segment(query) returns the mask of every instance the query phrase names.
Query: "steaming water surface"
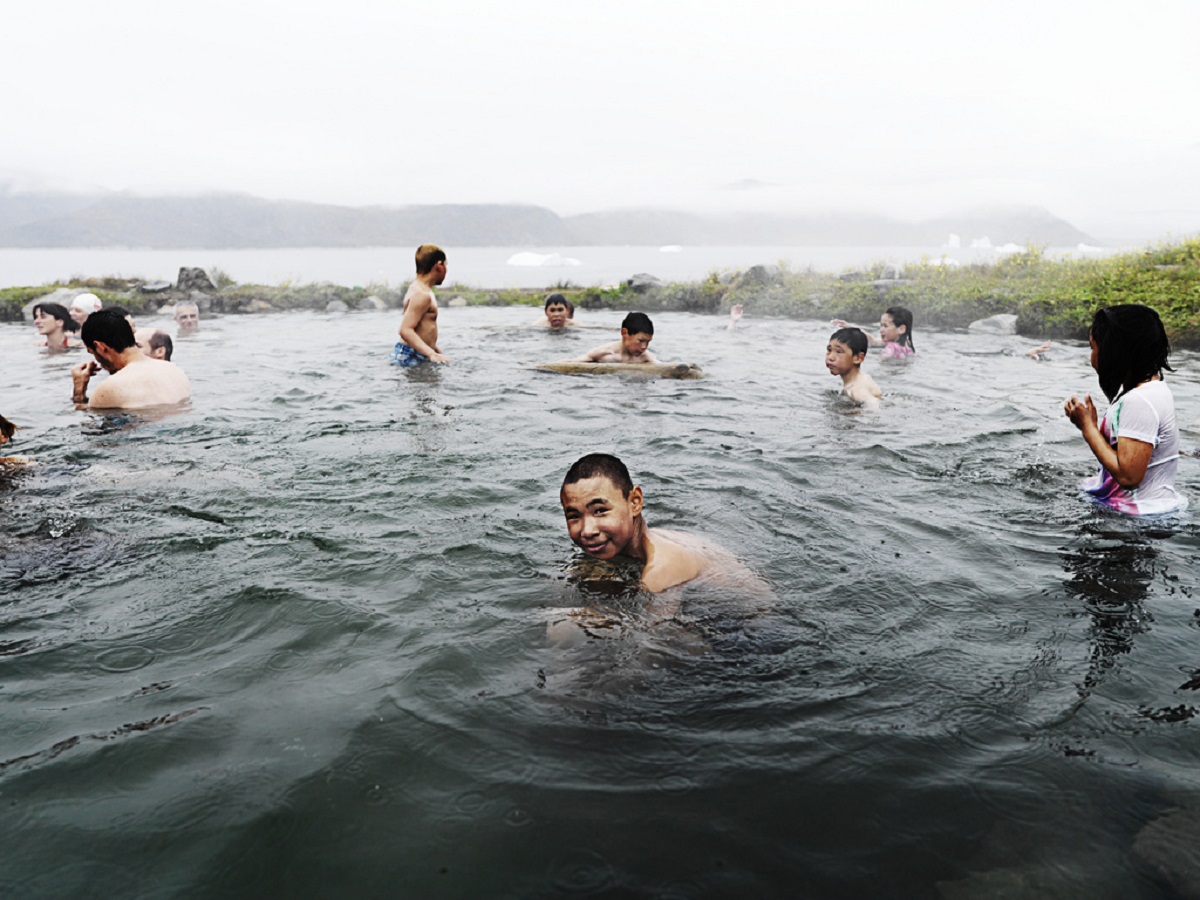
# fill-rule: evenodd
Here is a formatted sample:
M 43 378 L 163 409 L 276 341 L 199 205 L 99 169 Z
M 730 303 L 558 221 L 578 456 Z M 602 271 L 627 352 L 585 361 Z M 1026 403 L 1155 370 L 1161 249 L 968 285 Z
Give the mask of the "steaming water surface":
M 1094 463 L 1060 406 L 1070 391 L 1097 390 L 1082 347 L 1062 346 L 1043 364 L 994 351 L 1025 348 L 1022 340 L 915 331 L 919 356 L 909 365 L 866 364 L 887 395 L 878 415 L 839 401 L 822 361 L 827 325 L 755 320 L 729 335 L 715 317 L 655 315 L 659 358 L 700 363 L 709 377 L 695 383 L 533 373 L 526 365 L 576 354 L 615 335 L 620 313 L 580 313 L 600 329 L 555 335 L 524 328 L 530 309 L 445 309 L 440 323 L 452 367 L 399 372 L 386 364 L 397 313 L 221 318 L 175 348 L 195 387 L 192 407 L 177 415 L 104 417 L 71 410 L 68 368 L 80 356 L 45 357 L 29 327 L 0 326 L 1 412 L 25 427 L 15 447 L 40 465 L 0 488 L 0 895 L 15 896 L 935 896 L 1043 895 L 1153 897 L 1169 890 L 1146 861 L 1159 816 L 1200 806 L 1196 562 L 1200 542 L 1191 518 L 1141 526 L 1087 505 L 1074 489 Z M 637 619 L 638 595 L 583 579 L 556 500 L 563 472 L 578 455 L 597 450 L 620 454 L 646 491 L 650 524 L 695 531 L 729 547 L 776 589 L 774 609 L 751 617 L 729 596 L 685 594 L 682 621 L 652 629 Z M 545 629 L 554 609 L 589 604 L 625 612 L 625 629 L 572 647 L 552 644 Z M 1193 358 L 1180 353 L 1171 383 L 1182 424 L 1200 411 Z M 1178 486 L 1199 503 L 1197 461 L 1183 459 Z

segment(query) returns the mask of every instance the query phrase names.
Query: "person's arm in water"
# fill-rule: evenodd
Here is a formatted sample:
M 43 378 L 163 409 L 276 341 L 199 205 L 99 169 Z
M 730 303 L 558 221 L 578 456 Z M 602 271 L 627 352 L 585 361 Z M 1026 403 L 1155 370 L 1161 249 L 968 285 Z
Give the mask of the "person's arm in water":
M 426 291 L 412 295 L 404 311 L 399 330 L 400 337 L 406 344 L 436 363 L 449 363 L 449 358 L 441 354 L 439 347 L 427 343 L 418 333 L 417 329 L 430 309 L 432 302 L 432 295 Z
M 614 353 L 614 344 L 609 343 L 599 346 L 578 357 L 573 358 L 569 361 L 578 362 L 601 362 Z
M 733 332 L 735 330 L 738 322 L 743 316 L 743 304 L 736 304 L 731 307 L 730 314 L 730 319 L 726 330 Z
M 836 328 L 854 328 L 862 332 L 867 338 L 870 346 L 882 346 L 885 342 L 879 338 L 878 334 L 874 333 L 867 329 L 841 319 L 834 319 L 829 323 Z
M 1089 394 L 1082 401 L 1074 395 L 1064 403 L 1065 414 L 1081 432 L 1089 447 L 1099 462 L 1124 489 L 1136 488 L 1144 478 L 1154 449 L 1152 444 L 1140 440 L 1118 436 L 1116 448 L 1111 445 L 1100 430 L 1097 411 Z
M 1053 342 L 1048 340 L 1042 344 L 1025 352 L 1025 356 L 1029 357 L 1037 361 L 1041 361 L 1041 355 L 1049 351 L 1053 346 Z
M 89 359 L 72 367 L 71 372 L 73 387 L 72 400 L 78 410 L 89 406 L 88 388 L 92 375 L 100 371 L 99 365 L 93 360 Z

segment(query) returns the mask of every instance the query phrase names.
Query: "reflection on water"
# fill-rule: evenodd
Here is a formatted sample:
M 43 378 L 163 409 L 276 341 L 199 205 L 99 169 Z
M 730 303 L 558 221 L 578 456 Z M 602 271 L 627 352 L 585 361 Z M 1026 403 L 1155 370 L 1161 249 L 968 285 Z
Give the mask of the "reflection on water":
M 169 417 L 93 416 L 70 408 L 69 360 L 48 362 L 16 326 L 0 327 L 1 413 L 23 426 L 21 450 L 39 463 L 0 490 L 0 791 L 0 887 L 8 896 L 121 895 L 170 896 L 351 895 L 474 896 L 974 896 L 1025 895 L 1152 897 L 1183 893 L 1167 847 L 1190 836 L 1187 811 L 1200 809 L 1194 717 L 1200 606 L 1192 596 L 1199 545 L 1190 519 L 1150 528 L 1110 516 L 1081 500 L 1074 486 L 1094 465 L 1060 402 L 1095 385 L 1082 348 L 1063 347 L 1044 363 L 993 354 L 987 338 L 926 332 L 912 365 L 866 364 L 886 395 L 877 415 L 845 404 L 822 363 L 827 329 L 818 323 L 750 322 L 731 335 L 717 318 L 680 314 L 655 316 L 659 358 L 700 363 L 708 377 L 692 382 L 567 377 L 532 371 L 532 364 L 584 352 L 599 333 L 553 335 L 524 327 L 529 310 L 445 309 L 440 323 L 453 366 L 402 371 L 387 366 L 395 313 L 217 318 L 175 351 L 196 391 L 191 407 Z M 702 535 L 733 551 L 776 592 L 768 608 L 709 585 L 682 592 L 680 608 L 658 623 L 633 569 L 581 560 L 568 539 L 556 495 L 567 465 L 588 451 L 617 452 L 646 490 L 649 522 Z M 1183 422 L 1195 418 L 1197 388 L 1184 354 L 1171 381 Z M 551 624 L 579 607 L 599 616 L 569 642 L 555 641 Z M 622 313 L 581 311 L 587 323 L 616 332 Z M 1197 470 L 1184 459 L 1179 486 L 1195 494 Z

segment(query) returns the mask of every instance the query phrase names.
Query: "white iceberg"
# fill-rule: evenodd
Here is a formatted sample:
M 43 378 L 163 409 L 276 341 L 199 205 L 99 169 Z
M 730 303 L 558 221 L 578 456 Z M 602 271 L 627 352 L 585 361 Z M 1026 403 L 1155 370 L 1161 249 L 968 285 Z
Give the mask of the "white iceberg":
M 557 253 L 541 254 L 528 251 L 523 251 L 514 254 L 506 261 L 506 265 L 518 267 L 566 267 L 582 265 L 582 261 L 575 258 L 563 256 Z

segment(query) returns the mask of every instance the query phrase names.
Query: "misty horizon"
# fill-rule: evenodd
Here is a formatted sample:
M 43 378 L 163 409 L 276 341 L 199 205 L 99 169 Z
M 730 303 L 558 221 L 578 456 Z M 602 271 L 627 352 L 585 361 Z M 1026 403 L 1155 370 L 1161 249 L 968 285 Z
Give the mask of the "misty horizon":
M 993 9 L 929 0 L 902 9 L 879 3 L 775 5 L 757 0 L 732 11 L 614 0 L 603 7 L 533 0 L 509 9 L 473 0 L 449 0 L 436 9 L 346 0 L 333 20 L 324 4 L 250 5 L 214 0 L 201 15 L 123 0 L 102 7 L 69 0 L 63 4 L 23 6 L 9 17 L 20 36 L 0 63 L 12 86 L 0 103 L 9 138 L 0 154 L 0 181 L 70 191 L 93 187 L 145 196 L 221 193 L 357 208 L 482 204 L 531 204 L 565 216 L 609 210 L 656 209 L 705 214 L 869 214 L 916 222 L 982 208 L 1042 208 L 1106 242 L 1151 240 L 1200 231 L 1200 124 L 1187 114 L 1200 69 L 1188 42 L 1200 24 L 1200 7 L 1178 0 L 1141 8 L 1070 1 L 1049 5 L 1020 0 Z

